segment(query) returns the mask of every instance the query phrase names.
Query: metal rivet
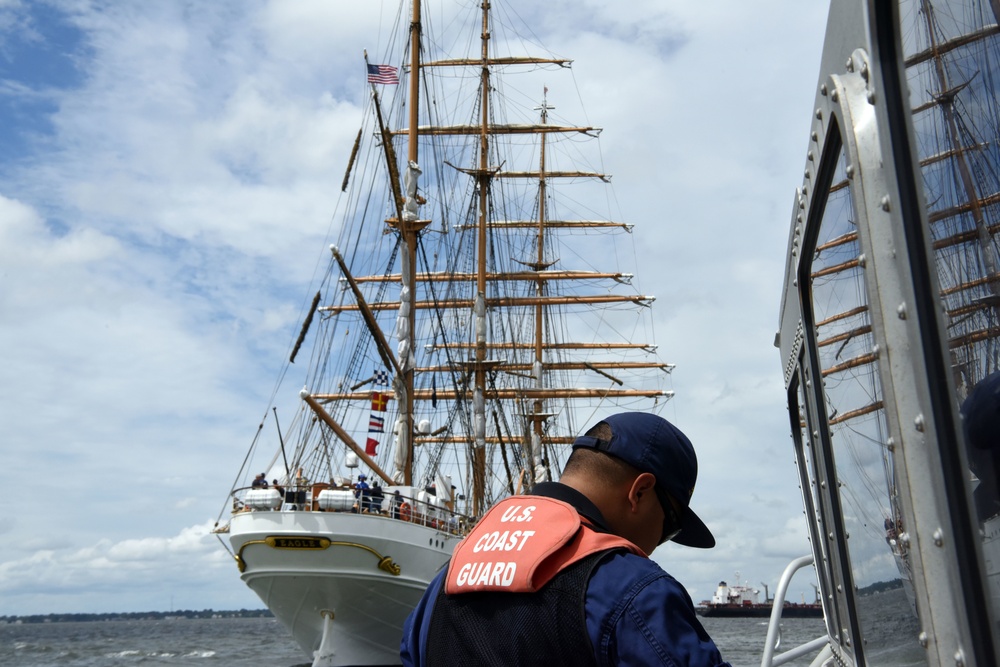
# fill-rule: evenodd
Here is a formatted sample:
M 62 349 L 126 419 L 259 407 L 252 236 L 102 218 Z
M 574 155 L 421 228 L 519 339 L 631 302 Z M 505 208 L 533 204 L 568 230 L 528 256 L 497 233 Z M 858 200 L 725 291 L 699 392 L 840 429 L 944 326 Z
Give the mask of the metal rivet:
M 867 100 L 870 104 L 874 105 L 876 101 L 876 95 L 874 90 L 868 89 L 866 96 Z
M 853 165 L 847 165 L 845 169 L 846 174 L 848 178 L 849 179 L 853 179 L 854 173 L 854 169 Z
M 804 171 L 804 178 L 808 180 L 809 179 L 811 179 L 811 173 L 808 169 Z
M 964 653 L 961 648 L 954 653 L 954 658 L 956 667 L 964 667 L 965 665 Z
M 889 437 L 886 441 L 886 448 L 891 452 L 895 450 L 895 444 L 894 439 L 893 437 Z
M 907 319 L 907 308 L 905 302 L 900 304 L 897 308 L 897 315 L 899 319 L 903 320 Z
M 870 74 L 867 62 L 863 62 L 861 68 L 860 72 L 863 79 L 867 81 L 869 78 L 869 74 Z
M 826 84 L 822 84 L 820 88 L 820 91 L 821 95 L 825 96 L 828 94 L 828 90 Z
M 866 257 L 864 253 L 861 253 L 858 258 L 858 262 L 861 267 L 865 267 L 866 265 Z
M 881 200 L 880 204 L 882 209 L 885 211 L 890 211 L 890 199 L 889 195 L 885 195 Z
M 845 66 L 848 72 L 853 72 L 854 70 L 854 66 L 853 59 L 849 58 L 847 61 Z
M 807 154 L 807 159 L 811 162 L 815 160 L 814 152 L 810 151 Z
M 923 414 L 918 414 L 914 421 L 915 428 L 919 432 L 923 432 L 925 429 L 925 422 Z
M 818 142 L 819 134 L 815 131 L 814 130 L 811 134 L 811 140 L 814 142 Z
M 943 541 L 944 535 L 942 530 L 939 526 L 933 534 L 933 540 L 935 545 L 939 547 L 943 546 Z
M 815 112 L 815 116 L 816 118 L 821 120 L 822 118 L 822 109 L 818 108 L 817 108 Z
M 909 546 L 910 542 L 910 538 L 908 532 L 904 531 L 898 535 L 898 541 L 904 546 Z
M 918 634 L 918 642 L 922 648 L 927 648 L 929 641 L 928 636 L 926 632 L 923 631 Z
M 837 89 L 833 90 L 830 97 L 833 102 L 838 102 L 839 96 Z

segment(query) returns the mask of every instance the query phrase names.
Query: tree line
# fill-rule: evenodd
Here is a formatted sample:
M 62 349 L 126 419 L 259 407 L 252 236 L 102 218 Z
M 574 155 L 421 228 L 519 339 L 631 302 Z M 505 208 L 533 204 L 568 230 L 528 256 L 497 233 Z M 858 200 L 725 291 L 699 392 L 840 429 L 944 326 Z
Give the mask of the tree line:
M 224 611 L 217 611 L 210 609 L 197 611 L 193 610 L 133 612 L 93 613 L 56 613 L 40 615 L 22 615 L 0 616 L 0 624 L 9 623 L 45 623 L 68 622 L 117 621 L 140 620 L 158 620 L 182 618 L 191 619 L 226 618 L 249 618 L 274 617 L 269 609 L 249 610 L 245 609 Z

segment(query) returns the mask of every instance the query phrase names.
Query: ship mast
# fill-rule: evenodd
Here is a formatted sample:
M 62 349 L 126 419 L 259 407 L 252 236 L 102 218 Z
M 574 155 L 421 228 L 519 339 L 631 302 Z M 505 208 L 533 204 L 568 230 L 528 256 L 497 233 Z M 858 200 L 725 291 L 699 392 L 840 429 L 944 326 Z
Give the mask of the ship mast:
M 473 424 L 474 430 L 471 455 L 473 491 L 472 496 L 472 516 L 479 516 L 485 509 L 486 471 L 486 426 L 485 403 L 486 375 L 486 293 L 487 277 L 486 264 L 487 250 L 488 200 L 491 176 L 488 163 L 489 139 L 490 78 L 489 45 L 489 0 L 483 0 L 482 7 L 481 52 L 481 116 L 479 156 L 479 167 L 477 175 L 479 200 L 479 212 L 477 236 L 477 260 L 476 293 L 473 309 L 473 320 L 475 324 L 475 346 L 473 412 Z
M 409 117 L 407 167 L 404 179 L 404 186 L 406 199 L 399 229 L 402 244 L 400 281 L 401 285 L 397 325 L 402 378 L 397 377 L 394 387 L 399 405 L 397 458 L 401 458 L 403 483 L 407 485 L 413 485 L 413 457 L 414 423 L 413 419 L 415 366 L 413 349 L 415 333 L 416 267 L 416 250 L 419 233 L 430 221 L 418 219 L 419 199 L 417 193 L 417 183 L 420 172 L 418 160 L 418 125 L 420 70 L 421 0 L 413 0 L 410 36 Z
M 546 289 L 546 283 L 541 274 L 549 265 L 545 260 L 546 202 L 546 135 L 543 131 L 540 137 L 539 174 L 538 191 L 539 197 L 537 243 L 537 256 L 533 268 L 537 275 L 536 290 L 538 301 L 535 307 L 534 360 L 532 371 L 535 381 L 536 391 L 544 389 L 543 375 L 544 323 L 544 293 Z M 534 484 L 536 466 L 542 459 L 542 439 L 544 422 L 549 417 L 544 412 L 544 397 L 540 394 L 533 404 L 533 411 L 530 416 L 531 422 L 530 449 L 528 453 L 526 471 L 529 483 Z M 544 126 L 547 122 L 547 111 L 554 108 L 547 104 L 547 89 L 545 87 L 542 104 L 535 109 L 540 112 L 540 124 Z

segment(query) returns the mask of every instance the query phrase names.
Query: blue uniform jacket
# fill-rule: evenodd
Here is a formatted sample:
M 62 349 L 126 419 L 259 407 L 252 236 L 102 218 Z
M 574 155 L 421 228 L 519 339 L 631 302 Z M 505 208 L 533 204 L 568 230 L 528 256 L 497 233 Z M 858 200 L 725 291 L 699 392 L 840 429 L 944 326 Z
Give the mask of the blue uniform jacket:
M 721 656 L 717 648 L 698 620 L 691 600 L 685 589 L 654 561 L 634 554 L 613 551 L 594 568 L 585 597 L 585 609 L 587 630 L 599 665 L 668 665 L 672 667 L 731 667 Z M 404 623 L 401 651 L 402 665 L 418 667 L 423 664 L 424 649 L 434 603 L 447 573 L 444 569 L 431 583 L 420 602 Z M 532 494 L 552 497 L 568 502 L 597 527 L 605 526 L 602 516 L 587 498 L 569 487 L 556 483 L 542 483 L 533 489 Z

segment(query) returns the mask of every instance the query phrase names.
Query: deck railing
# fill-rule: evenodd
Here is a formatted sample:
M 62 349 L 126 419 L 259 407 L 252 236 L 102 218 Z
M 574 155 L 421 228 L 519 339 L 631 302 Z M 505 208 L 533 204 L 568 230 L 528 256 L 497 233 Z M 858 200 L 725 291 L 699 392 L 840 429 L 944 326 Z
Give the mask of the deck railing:
M 320 507 L 319 492 L 327 489 L 356 492 L 349 487 L 336 487 L 324 484 L 311 484 L 283 487 L 271 485 L 267 487 L 242 487 L 233 491 L 233 513 L 261 511 L 290 511 L 348 513 L 383 516 L 389 519 L 409 522 L 430 527 L 454 535 L 466 534 L 470 523 L 467 517 L 444 506 L 408 497 L 402 497 L 402 502 L 396 502 L 392 493 L 385 493 L 380 498 L 369 493 L 355 495 L 355 499 L 349 508 L 325 509 Z M 249 492 L 269 489 L 279 492 L 265 502 L 252 503 L 247 500 Z

